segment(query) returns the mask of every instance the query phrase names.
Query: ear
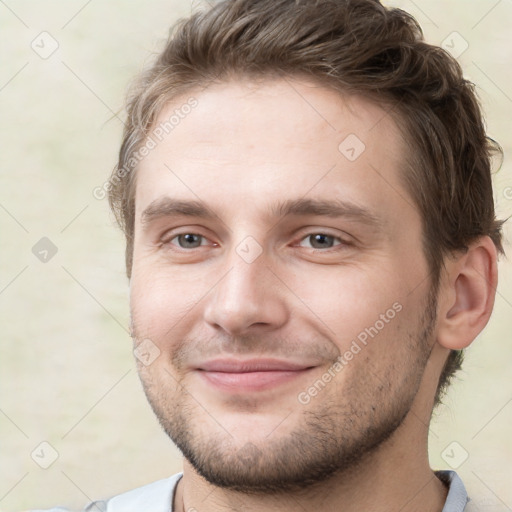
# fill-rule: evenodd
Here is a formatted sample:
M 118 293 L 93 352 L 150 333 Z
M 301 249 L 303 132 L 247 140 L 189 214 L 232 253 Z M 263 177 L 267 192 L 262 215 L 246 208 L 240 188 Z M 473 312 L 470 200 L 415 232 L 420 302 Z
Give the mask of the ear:
M 440 288 L 438 319 L 438 343 L 448 349 L 463 349 L 470 345 L 488 322 L 493 308 L 497 284 L 497 252 L 494 244 L 488 235 L 478 239 L 469 246 L 468 251 L 449 261 L 446 265 L 446 273 Z

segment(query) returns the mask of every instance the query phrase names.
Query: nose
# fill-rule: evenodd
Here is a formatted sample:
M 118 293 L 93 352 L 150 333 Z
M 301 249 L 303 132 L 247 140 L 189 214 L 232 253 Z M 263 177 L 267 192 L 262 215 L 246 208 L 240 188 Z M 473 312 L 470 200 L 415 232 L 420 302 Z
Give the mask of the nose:
M 277 329 L 285 324 L 289 317 L 289 310 L 287 306 L 284 285 L 276 276 L 274 271 L 269 268 L 265 253 L 261 254 L 257 259 L 248 263 L 234 251 L 229 261 L 228 271 L 207 297 L 208 302 L 205 307 L 204 314 L 205 321 L 216 329 L 221 329 L 232 336 L 239 336 L 257 332 L 266 332 Z

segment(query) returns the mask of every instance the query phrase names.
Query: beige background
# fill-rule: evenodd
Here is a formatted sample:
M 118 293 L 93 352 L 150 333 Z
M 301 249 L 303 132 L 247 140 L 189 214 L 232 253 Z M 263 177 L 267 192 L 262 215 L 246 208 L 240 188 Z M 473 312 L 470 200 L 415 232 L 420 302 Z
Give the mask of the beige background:
M 105 182 L 117 156 L 122 124 L 114 115 L 120 110 L 127 82 L 163 43 L 170 23 L 192 11 L 189 0 L 122 1 L 118 0 L 65 1 L 0 0 L 0 166 L 0 313 L 1 317 L 0 402 L 0 510 L 13 511 L 60 504 L 79 508 L 90 498 L 104 497 L 180 471 L 180 455 L 159 428 L 141 390 L 132 359 L 128 325 L 127 281 L 124 274 L 123 239 L 114 226 L 105 201 L 93 198 L 92 190 Z M 465 368 L 432 425 L 430 443 L 431 462 L 438 469 L 454 465 L 477 500 L 512 510 L 511 440 L 512 404 L 511 366 L 512 352 L 512 268 L 510 262 L 500 262 L 500 280 L 493 319 L 469 351 Z M 421 23 L 430 42 L 439 44 L 456 30 L 470 46 L 459 58 L 467 75 L 476 83 L 486 112 L 489 134 L 502 143 L 506 154 L 504 166 L 495 177 L 495 196 L 500 217 L 512 214 L 511 153 L 512 85 L 512 0 L 424 0 L 389 2 L 410 11 Z M 60 44 L 56 52 L 44 60 L 30 46 L 44 30 Z M 46 264 L 35 257 L 31 248 L 43 237 L 48 237 L 59 250 Z M 31 458 L 48 463 L 53 452 L 39 443 L 50 442 L 59 456 L 48 469 L 42 469 Z M 51 48 L 50 36 L 45 36 L 44 49 Z M 457 50 L 464 41 L 452 37 Z

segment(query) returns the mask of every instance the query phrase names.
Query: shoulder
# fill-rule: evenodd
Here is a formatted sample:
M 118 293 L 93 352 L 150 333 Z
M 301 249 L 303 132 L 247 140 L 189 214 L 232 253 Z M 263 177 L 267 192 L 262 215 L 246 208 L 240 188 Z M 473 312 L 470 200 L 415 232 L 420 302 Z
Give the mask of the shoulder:
M 139 512 L 142 510 L 150 510 L 153 512 L 172 512 L 172 504 L 176 485 L 184 473 L 178 473 L 167 479 L 160 480 L 116 496 L 106 501 L 94 502 L 87 507 L 83 512 L 91 512 L 100 510 L 106 512 Z
M 474 495 L 470 491 L 469 496 L 461 479 L 455 471 L 446 471 L 436 471 L 436 475 L 448 488 L 448 495 L 442 512 L 504 512 L 510 510 L 497 500 L 494 496 L 483 498 Z
M 181 472 L 174 475 L 169 478 L 157 481 L 151 483 L 104 500 L 95 501 L 88 504 L 81 512 L 139 512 L 142 510 L 150 510 L 153 512 L 172 512 L 172 505 L 176 487 L 178 482 L 183 475 Z M 72 512 L 71 510 L 59 507 L 46 510 L 32 510 L 27 512 Z

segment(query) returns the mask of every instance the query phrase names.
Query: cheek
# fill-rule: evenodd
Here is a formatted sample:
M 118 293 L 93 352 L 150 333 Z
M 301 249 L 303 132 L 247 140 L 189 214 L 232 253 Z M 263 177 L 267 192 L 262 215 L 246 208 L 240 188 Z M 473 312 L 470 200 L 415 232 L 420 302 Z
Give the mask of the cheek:
M 405 272 L 400 272 L 397 267 L 381 265 L 379 271 L 351 267 L 324 277 L 317 275 L 315 280 L 302 280 L 300 296 L 310 310 L 308 317 L 316 330 L 321 329 L 337 348 L 340 360 L 336 370 L 344 372 L 346 378 L 350 374 L 367 375 L 369 368 L 379 382 L 386 383 L 398 367 L 403 367 L 403 361 L 412 361 L 419 349 L 417 345 L 421 315 L 424 310 L 424 296 L 427 291 L 426 284 L 415 288 L 407 278 Z
M 142 268 L 134 267 L 130 287 L 130 306 L 133 326 L 137 337 L 151 338 L 156 344 L 171 338 L 181 331 L 189 318 L 191 313 L 200 301 L 201 295 L 198 285 L 194 286 L 188 278 L 184 279 L 183 272 L 180 279 L 179 271 L 172 274 L 168 271 L 164 273 L 154 268 L 149 271 Z
M 304 275 L 297 279 L 294 287 L 304 306 L 303 310 L 313 321 L 323 325 L 329 338 L 335 337 L 343 345 L 375 325 L 382 330 L 391 323 L 395 323 L 396 317 L 400 315 L 401 306 L 405 292 L 399 279 L 391 278 L 391 272 L 376 272 L 369 268 L 363 269 L 352 266 L 335 270 L 331 268 L 304 279 Z M 385 280 L 383 276 L 387 276 L 389 280 Z

